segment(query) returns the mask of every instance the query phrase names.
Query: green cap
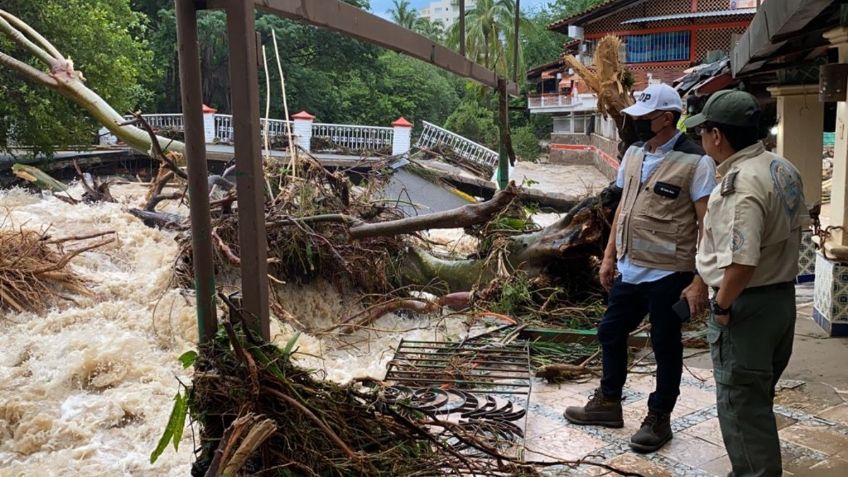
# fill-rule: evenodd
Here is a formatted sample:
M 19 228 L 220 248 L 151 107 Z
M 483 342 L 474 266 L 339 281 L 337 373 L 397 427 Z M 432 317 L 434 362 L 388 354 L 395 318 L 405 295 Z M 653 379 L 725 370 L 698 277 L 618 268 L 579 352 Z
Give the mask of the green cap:
M 735 90 L 722 90 L 711 96 L 700 113 L 687 119 L 684 124 L 687 129 L 695 128 L 707 122 L 744 127 L 755 127 L 759 125 L 759 116 L 760 110 L 759 105 L 755 97 L 746 92 Z

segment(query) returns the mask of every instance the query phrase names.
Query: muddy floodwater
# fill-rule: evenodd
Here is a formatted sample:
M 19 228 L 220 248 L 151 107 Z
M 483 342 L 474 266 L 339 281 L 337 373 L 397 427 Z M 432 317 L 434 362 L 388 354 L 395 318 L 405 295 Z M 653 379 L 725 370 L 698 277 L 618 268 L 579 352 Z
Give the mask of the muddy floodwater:
M 171 279 L 178 248 L 174 233 L 149 228 L 125 210 L 141 203 L 145 189 L 139 184 L 112 188 L 120 203 L 70 204 L 19 189 L 0 191 L 0 228 L 44 230 L 57 239 L 113 230 L 117 241 L 73 258 L 69 267 L 85 280 L 91 296 L 66 293 L 64 298 L 49 299 L 49 310 L 41 314 L 2 311 L 0 317 L 0 476 L 184 476 L 190 473 L 193 445 L 191 428 L 186 430 L 178 452 L 170 446 L 153 466 L 148 460 L 163 430 L 180 384 L 190 384 L 190 370 L 183 370 L 176 358 L 193 347 L 197 337 L 193 291 L 175 288 Z M 463 319 L 441 317 L 405 318 L 389 315 L 343 340 L 328 335 L 320 339 L 318 332 L 359 308 L 327 284 L 319 283 L 306 287 L 277 290 L 288 311 L 315 333 L 300 336 L 297 358 L 303 366 L 339 383 L 361 376 L 384 377 L 385 366 L 400 339 L 455 339 L 470 332 Z M 277 342 L 284 343 L 294 334 L 290 326 L 274 321 L 271 332 Z M 163 209 L 188 214 L 177 203 Z M 79 198 L 82 189 L 74 186 L 69 193 Z M 83 242 L 65 247 L 67 252 L 80 246 Z

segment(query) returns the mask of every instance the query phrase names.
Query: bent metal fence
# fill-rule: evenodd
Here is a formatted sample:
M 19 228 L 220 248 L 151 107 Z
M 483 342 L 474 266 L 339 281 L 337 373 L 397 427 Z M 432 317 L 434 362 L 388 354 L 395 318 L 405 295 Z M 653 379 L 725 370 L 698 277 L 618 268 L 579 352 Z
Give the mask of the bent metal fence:
M 415 146 L 421 149 L 425 149 L 434 150 L 443 145 L 449 147 L 458 155 L 464 159 L 482 164 L 491 167 L 495 167 L 498 162 L 498 153 L 488 148 L 445 129 L 428 122 L 424 121 L 424 127 Z

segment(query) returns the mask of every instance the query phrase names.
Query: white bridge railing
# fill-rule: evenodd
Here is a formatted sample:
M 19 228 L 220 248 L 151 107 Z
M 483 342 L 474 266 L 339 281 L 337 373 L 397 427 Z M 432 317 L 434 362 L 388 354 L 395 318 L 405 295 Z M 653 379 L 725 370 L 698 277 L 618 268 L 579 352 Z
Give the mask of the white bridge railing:
M 155 130 L 169 129 L 183 131 L 183 115 L 180 113 L 171 113 L 169 114 L 142 114 L 142 116 L 149 125 Z M 126 121 L 132 120 L 133 116 L 125 116 Z
M 330 141 L 333 145 L 340 146 L 347 149 L 360 151 L 367 150 L 375 151 L 387 148 L 391 150 L 393 142 L 394 129 L 390 127 L 385 127 L 350 125 L 333 124 L 323 123 L 314 123 L 312 126 L 312 138 L 323 138 Z
M 353 151 L 372 151 L 388 149 L 392 149 L 394 137 L 394 127 L 385 127 L 306 122 L 306 129 L 296 127 L 297 121 L 289 121 L 277 119 L 268 119 L 268 139 L 287 137 L 287 124 L 291 126 L 293 136 L 300 138 L 305 138 L 307 142 L 312 138 L 319 138 L 327 140 L 329 146 L 337 146 Z M 207 132 L 207 142 L 231 144 L 234 139 L 234 133 L 232 115 L 222 114 L 209 115 L 205 120 Z M 183 131 L 183 114 L 143 114 L 142 116 L 154 130 L 164 130 Z M 265 118 L 260 118 L 261 134 L 264 135 L 266 122 Z M 133 116 L 126 116 L 126 120 L 131 120 Z
M 450 147 L 453 151 L 464 159 L 476 162 L 490 166 L 495 166 L 498 162 L 498 153 L 481 145 L 431 123 L 424 121 L 424 127 L 415 147 L 426 149 L 434 149 L 438 146 L 443 145 Z
M 214 114 L 214 138 L 215 142 L 228 144 L 233 142 L 234 138 L 234 131 L 232 123 L 232 115 L 218 114 Z M 294 136 L 294 122 L 277 119 L 268 119 L 268 135 L 271 140 L 281 137 L 286 137 L 287 133 L 287 123 L 289 123 Z M 260 133 L 264 143 L 264 137 L 266 122 L 265 118 L 260 118 Z

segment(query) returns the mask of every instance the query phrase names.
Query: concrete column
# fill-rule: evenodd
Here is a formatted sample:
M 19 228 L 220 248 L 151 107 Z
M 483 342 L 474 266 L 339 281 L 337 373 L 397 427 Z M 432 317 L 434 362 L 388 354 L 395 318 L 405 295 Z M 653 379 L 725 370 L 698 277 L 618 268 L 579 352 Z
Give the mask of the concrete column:
M 312 128 L 315 117 L 305 111 L 302 111 L 292 116 L 293 123 L 293 133 L 296 137 L 295 141 L 297 145 L 307 152 L 311 152 L 311 146 Z
M 411 147 L 411 133 L 413 124 L 402 117 L 392 123 L 394 129 L 392 145 L 392 155 L 395 156 L 403 155 L 408 153 Z
M 848 185 L 848 102 L 842 101 L 837 104 L 834 155 L 830 217 L 830 225 L 836 228 L 831 230 L 830 238 L 824 246 L 829 256 L 842 260 L 848 260 L 848 234 L 842 228 L 848 226 L 848 195 L 845 190 Z M 839 63 L 848 63 L 848 27 L 840 27 L 824 33 L 824 37 L 837 47 L 839 52 Z
M 804 184 L 804 192 L 808 209 L 820 202 L 822 189 L 822 159 L 824 120 L 824 106 L 818 99 L 819 85 L 774 86 L 767 89 L 777 100 L 777 116 L 779 120 L 777 127 L 777 153 L 792 162 L 798 169 Z
M 208 106 L 204 104 L 202 108 L 203 116 L 204 136 L 206 144 L 210 144 L 214 143 L 216 138 L 215 123 L 214 119 L 217 112 L 217 110 Z
M 830 235 L 816 255 L 815 262 L 813 318 L 830 336 L 848 336 L 848 263 L 848 234 L 843 229 L 848 223 L 848 195 L 846 191 L 848 184 L 848 110 L 848 101 L 839 101 L 837 107 L 834 154 L 834 165 L 830 211 L 829 215 Z M 840 27 L 824 33 L 824 37 L 838 48 L 840 64 L 848 62 L 848 27 Z

